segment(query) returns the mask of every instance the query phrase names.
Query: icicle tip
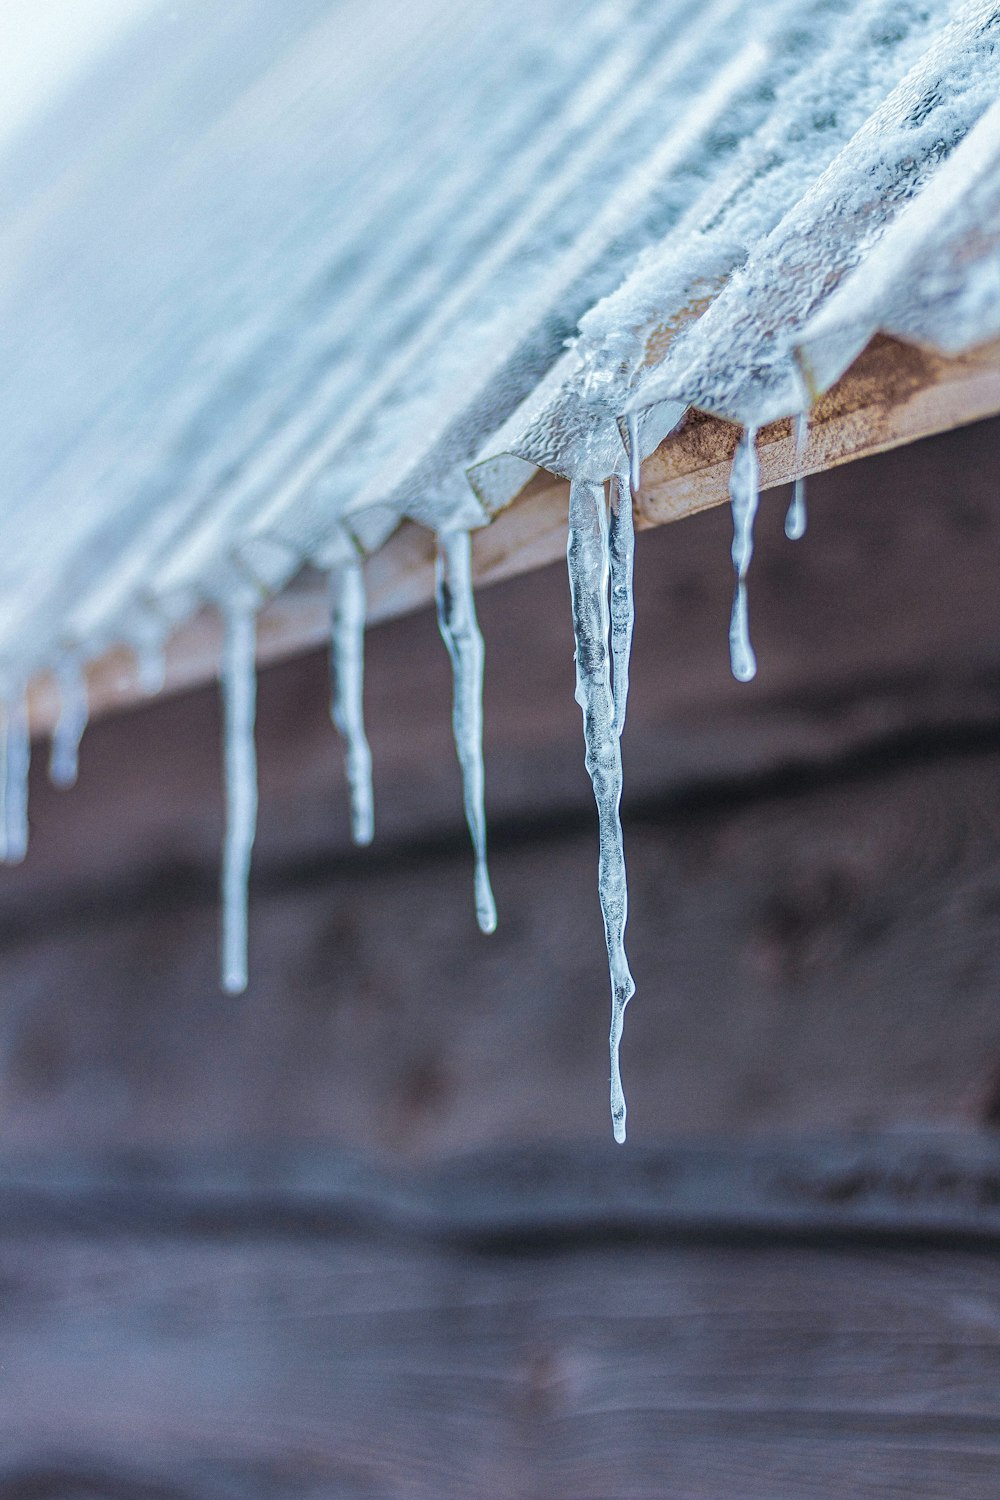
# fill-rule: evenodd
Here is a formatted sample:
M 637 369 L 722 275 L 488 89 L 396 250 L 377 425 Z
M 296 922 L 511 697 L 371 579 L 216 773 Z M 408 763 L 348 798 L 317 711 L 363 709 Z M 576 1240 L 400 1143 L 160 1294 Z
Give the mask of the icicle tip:
M 237 996 L 242 994 L 246 991 L 248 984 L 248 977 L 246 972 L 241 970 L 225 971 L 221 976 L 221 987 L 224 993 L 231 996 Z

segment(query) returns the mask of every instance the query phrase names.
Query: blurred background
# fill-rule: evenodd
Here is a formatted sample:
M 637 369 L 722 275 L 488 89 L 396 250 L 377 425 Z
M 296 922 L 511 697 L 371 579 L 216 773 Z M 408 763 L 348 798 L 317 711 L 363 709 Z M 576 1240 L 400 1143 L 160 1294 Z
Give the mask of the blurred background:
M 0 17 L 0 150 L 39 118 L 105 51 L 112 49 L 139 19 L 153 9 L 155 0 L 6 0 Z
M 53 790 L 35 754 L 28 860 L 0 876 L 0 1486 L 1 1500 L 281 1500 L 521 1497 L 543 1500 L 992 1496 L 1000 1461 L 1000 1142 L 1000 612 L 997 608 L 999 423 L 995 418 L 810 479 L 810 532 L 794 547 L 783 535 L 787 490 L 763 496 L 751 588 L 759 677 L 742 686 L 728 670 L 731 517 L 720 507 L 640 536 L 623 818 L 630 878 L 629 952 L 638 987 L 622 1045 L 631 1139 L 615 1148 L 607 1122 L 607 962 L 595 884 L 597 827 L 582 745 L 565 568 L 557 564 L 483 590 L 487 803 L 499 929 L 486 938 L 474 926 L 469 848 L 450 727 L 451 673 L 430 609 L 369 630 L 366 710 L 375 766 L 378 840 L 370 851 L 352 847 L 340 749 L 329 725 L 326 652 L 312 650 L 259 673 L 260 823 L 251 888 L 250 989 L 236 1000 L 218 992 L 218 852 L 223 830 L 217 684 L 106 715 L 87 729 L 74 790 Z M 127 28 L 145 5 L 6 1 L 0 20 L 0 145 L 57 95 L 76 66 Z
M 718 509 L 639 538 L 633 705 L 624 743 L 631 956 L 638 983 L 623 1048 L 631 1140 L 615 1148 L 607 1124 L 606 979 L 594 874 L 597 837 L 573 688 L 566 578 L 558 566 L 483 591 L 488 799 L 499 930 L 479 935 L 471 911 L 469 854 L 449 733 L 447 660 L 429 611 L 370 631 L 368 708 L 381 827 L 373 850 L 353 850 L 320 652 L 263 671 L 260 681 L 261 828 L 252 887 L 251 989 L 238 1000 L 217 991 L 218 708 L 212 687 L 97 721 L 84 739 L 78 788 L 54 792 L 36 755 L 29 860 L 0 884 L 0 1121 L 2 1132 L 2 1495 L 577 1496 L 985 1495 L 995 1473 L 1000 1081 L 1000 864 L 996 471 L 1000 426 L 988 422 L 815 478 L 809 539 L 787 543 L 782 492 L 764 496 L 753 593 L 761 674 L 747 687 L 728 675 L 728 515 Z

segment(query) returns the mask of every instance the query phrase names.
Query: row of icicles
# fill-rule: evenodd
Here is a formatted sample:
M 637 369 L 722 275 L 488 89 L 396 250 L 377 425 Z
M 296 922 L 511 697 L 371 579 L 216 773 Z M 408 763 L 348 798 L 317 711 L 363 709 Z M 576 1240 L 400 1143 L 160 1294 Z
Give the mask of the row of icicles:
M 611 1115 L 616 1142 L 626 1139 L 626 1107 L 618 1060 L 625 1008 L 635 989 L 624 946 L 627 911 L 627 885 L 620 811 L 622 772 L 620 739 L 625 722 L 634 613 L 633 584 L 634 537 L 632 496 L 640 484 L 637 431 L 630 421 L 631 466 L 605 486 L 576 480 L 570 487 L 567 554 L 575 643 L 576 697 L 583 714 L 586 768 L 592 781 L 599 819 L 599 891 L 611 977 Z M 248 885 L 257 814 L 257 774 L 254 735 L 256 696 L 256 604 L 233 598 L 221 605 L 224 625 L 220 670 L 224 717 L 225 834 L 222 861 L 221 984 L 229 994 L 242 993 L 248 981 Z M 477 621 L 473 593 L 470 532 L 446 529 L 438 534 L 436 597 L 438 620 L 453 670 L 453 729 L 463 783 L 465 813 L 474 847 L 475 916 L 484 934 L 496 929 L 496 910 L 487 867 L 482 738 L 483 639 Z M 361 555 L 333 566 L 329 576 L 331 631 L 331 717 L 343 740 L 354 843 L 367 846 L 374 836 L 372 760 L 362 717 L 366 603 Z M 753 679 L 757 666 L 748 630 L 747 579 L 759 493 L 755 427 L 746 427 L 731 466 L 730 493 L 734 530 L 732 558 L 736 579 L 729 635 L 731 670 L 740 682 Z M 26 692 L 5 698 L 0 725 L 0 858 L 13 865 L 27 853 L 30 738 Z M 83 657 L 67 654 L 55 669 L 61 706 L 51 742 L 50 777 L 57 786 L 68 787 L 76 782 L 79 746 L 89 715 Z M 798 478 L 785 522 L 786 535 L 794 541 L 805 533 L 804 479 Z M 162 662 L 141 658 L 139 680 L 148 691 L 162 686 Z M 802 414 L 794 420 L 797 468 L 802 464 L 808 423 Z

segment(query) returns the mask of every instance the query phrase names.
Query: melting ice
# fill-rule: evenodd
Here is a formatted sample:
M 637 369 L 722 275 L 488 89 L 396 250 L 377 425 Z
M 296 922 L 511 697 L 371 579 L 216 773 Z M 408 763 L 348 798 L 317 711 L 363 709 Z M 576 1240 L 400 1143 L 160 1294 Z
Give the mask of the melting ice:
M 453 675 L 453 732 L 462 775 L 465 812 L 475 854 L 475 904 L 478 924 L 484 933 L 494 932 L 498 920 L 487 867 L 482 738 L 482 695 L 484 668 L 484 646 L 476 615 L 472 583 L 470 534 L 464 530 L 445 530 L 438 534 L 436 593 L 438 624 L 451 660 Z
M 372 780 L 372 758 L 364 726 L 363 707 L 364 663 L 364 635 L 366 619 L 366 605 L 364 579 L 360 559 L 351 558 L 332 566 L 329 576 L 331 615 L 331 717 L 344 742 L 346 772 L 350 798 L 353 842 L 361 846 L 371 844 L 374 834 L 374 800 Z
M 613 690 L 617 731 L 620 736 L 624 728 L 629 685 L 629 665 L 634 622 L 633 570 L 634 564 L 634 523 L 628 477 L 616 474 L 611 481 L 611 497 L 609 525 L 610 605 L 610 632 L 613 672 Z
M 2 734 L 0 741 L 0 787 L 0 854 L 6 863 L 18 864 L 26 857 L 28 843 L 28 783 L 30 764 L 30 733 L 25 692 L 21 690 L 9 697 L 3 705 Z
M 618 716 L 611 678 L 609 590 L 610 563 L 609 524 L 603 486 L 576 480 L 570 486 L 569 525 L 567 553 L 576 653 L 576 699 L 584 713 L 585 763 L 593 785 L 599 818 L 599 896 L 603 916 L 611 982 L 611 1111 L 615 1139 L 620 1143 L 626 1139 L 626 1106 L 621 1080 L 619 1054 L 625 1008 L 635 989 L 624 947 L 627 912 L 627 886 L 620 812 L 622 770 Z
M 627 415 L 626 419 L 628 438 L 630 465 L 630 482 L 633 493 L 639 492 L 641 478 L 641 460 L 639 449 L 638 411 L 630 410 Z
M 57 787 L 68 788 L 76 783 L 78 772 L 79 746 L 88 721 L 89 710 L 86 681 L 81 660 L 75 655 L 68 655 L 57 664 L 55 672 L 59 693 L 59 712 L 52 736 L 49 769 L 50 779 Z
M 807 523 L 805 488 L 805 477 L 798 473 L 794 480 L 792 498 L 786 516 L 784 526 L 786 536 L 791 540 L 798 540 L 805 534 Z M 796 414 L 793 420 L 795 445 L 795 464 L 797 469 L 801 467 L 803 461 L 808 439 L 808 417 L 805 411 Z
M 756 427 L 749 426 L 745 430 L 735 453 L 730 476 L 730 493 L 734 532 L 732 547 L 732 560 L 736 575 L 736 581 L 729 634 L 731 669 L 738 681 L 750 681 L 756 675 L 757 665 L 749 633 L 746 577 L 753 552 L 753 528 L 759 500 L 759 471 L 756 450 Z
M 257 772 L 254 733 L 256 701 L 256 632 L 254 608 L 246 603 L 231 601 L 225 605 L 221 669 L 224 720 L 225 828 L 222 867 L 222 913 L 221 984 L 229 994 L 242 993 L 248 983 L 248 884 L 257 813 Z

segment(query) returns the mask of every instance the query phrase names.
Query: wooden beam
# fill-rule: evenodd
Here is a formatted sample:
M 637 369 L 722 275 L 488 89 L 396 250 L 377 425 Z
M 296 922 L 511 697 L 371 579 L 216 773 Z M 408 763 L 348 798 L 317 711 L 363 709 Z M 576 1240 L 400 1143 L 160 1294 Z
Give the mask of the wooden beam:
M 29 1232 L 126 1233 L 256 1237 L 282 1232 L 326 1239 L 359 1233 L 490 1250 L 588 1242 L 612 1235 L 618 1242 L 753 1240 L 804 1243 L 850 1241 L 1000 1245 L 1000 1147 L 995 1132 L 931 1130 L 645 1146 L 632 1143 L 624 1154 L 610 1142 L 522 1144 L 392 1168 L 326 1146 L 219 1153 L 155 1152 L 136 1163 L 111 1155 L 37 1157 L 24 1161 L 0 1159 L 0 1240 Z
M 386 1186 L 362 1165 L 316 1154 L 275 1174 L 265 1162 L 195 1174 L 162 1159 L 80 1180 L 79 1168 L 10 1178 L 0 1163 L 0 1271 L 4 1292 L 0 1419 L 0 1493 L 12 1500 L 49 1496 L 166 1497 L 432 1497 L 442 1500 L 543 1496 L 548 1500 L 632 1500 L 665 1495 L 693 1500 L 981 1499 L 996 1493 L 1000 1440 L 996 1403 L 1000 1293 L 996 1271 L 996 1147 L 901 1149 L 891 1140 L 858 1153 L 853 1146 L 670 1154 L 512 1152 L 505 1160 L 461 1162 L 456 1176 Z
M 763 427 L 757 440 L 763 489 L 1000 413 L 1000 341 L 951 359 L 879 335 L 837 385 L 821 398 L 811 413 L 808 445 L 799 463 L 788 419 Z M 692 410 L 680 428 L 646 461 L 635 506 L 637 526 L 642 530 L 682 518 L 728 500 L 728 473 L 740 430 L 731 424 Z M 474 570 L 478 584 L 488 584 L 549 563 L 564 555 L 567 493 L 566 483 L 540 473 L 494 522 L 474 535 Z M 429 532 L 406 522 L 367 565 L 370 622 L 374 623 L 422 607 L 433 598 L 434 542 Z M 324 640 L 328 631 L 325 590 L 316 576 L 305 576 L 266 606 L 259 620 L 259 659 L 264 664 L 312 648 Z M 181 626 L 168 646 L 165 691 L 179 691 L 207 680 L 216 674 L 220 640 L 219 621 L 207 610 Z M 87 673 L 92 714 L 129 705 L 142 698 L 131 651 L 117 647 L 92 664 Z M 31 685 L 31 718 L 35 732 L 49 731 L 59 706 L 54 684 L 45 676 Z

